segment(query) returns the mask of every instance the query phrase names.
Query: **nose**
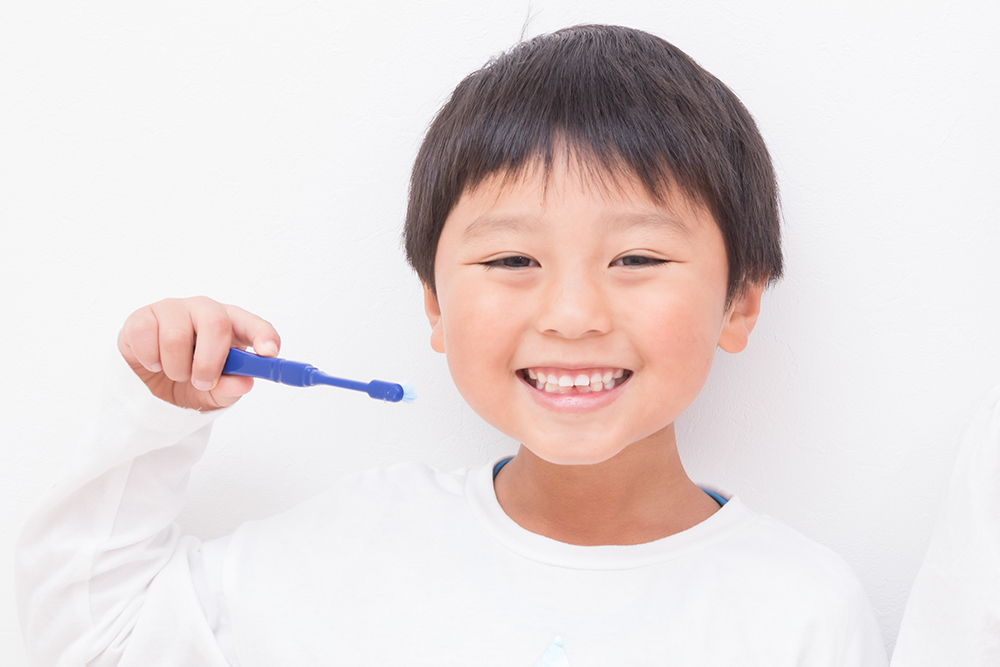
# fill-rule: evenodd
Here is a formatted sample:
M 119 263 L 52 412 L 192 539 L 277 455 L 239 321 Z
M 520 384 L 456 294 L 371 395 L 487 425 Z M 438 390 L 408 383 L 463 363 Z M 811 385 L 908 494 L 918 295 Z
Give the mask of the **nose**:
M 551 276 L 541 287 L 542 291 L 536 325 L 540 332 L 571 339 L 606 333 L 611 330 L 612 322 L 611 305 L 605 291 L 597 280 L 581 271 L 575 271 Z

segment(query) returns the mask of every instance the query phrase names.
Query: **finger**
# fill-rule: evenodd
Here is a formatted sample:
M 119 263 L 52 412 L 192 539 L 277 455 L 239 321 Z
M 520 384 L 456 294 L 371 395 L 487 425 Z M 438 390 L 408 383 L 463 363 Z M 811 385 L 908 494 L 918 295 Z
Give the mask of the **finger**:
M 210 393 L 212 399 L 218 407 L 226 407 L 233 404 L 242 396 L 249 392 L 252 388 L 254 383 L 254 379 L 250 377 L 236 376 L 222 376 L 219 380 L 215 387 Z
M 188 305 L 178 299 L 166 299 L 150 306 L 158 324 L 158 342 L 161 362 L 164 372 L 169 379 L 179 382 L 185 382 L 190 379 L 194 342 L 194 332 Z
M 196 340 L 191 372 L 192 383 L 195 388 L 204 391 L 213 389 L 219 380 L 231 345 L 233 327 L 225 308 L 220 304 L 209 299 L 192 301 L 190 314 Z
M 280 337 L 274 327 L 267 321 L 237 306 L 227 305 L 226 310 L 233 325 L 234 340 L 240 344 L 252 346 L 257 354 L 264 356 L 277 356 L 280 349 Z
M 173 386 L 174 404 L 192 407 L 200 410 L 227 407 L 237 402 L 241 396 L 250 391 L 253 386 L 253 378 L 238 376 L 222 376 L 214 389 L 207 391 L 200 391 L 189 382 L 170 382 Z
M 150 307 L 146 306 L 134 312 L 127 318 L 119 335 L 119 349 L 129 364 L 133 366 L 137 363 L 149 371 L 156 373 L 162 370 L 158 340 L 158 323 Z

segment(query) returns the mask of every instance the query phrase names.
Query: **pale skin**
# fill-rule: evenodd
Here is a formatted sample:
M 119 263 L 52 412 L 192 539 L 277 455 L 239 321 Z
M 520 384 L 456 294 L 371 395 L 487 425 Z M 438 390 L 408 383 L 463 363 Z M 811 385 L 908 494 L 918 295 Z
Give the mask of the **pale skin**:
M 605 190 L 558 160 L 547 185 L 535 169 L 509 184 L 492 178 L 461 197 L 444 224 L 435 259 L 435 290 L 423 290 L 433 349 L 444 354 L 459 391 L 479 416 L 522 444 L 495 480 L 497 498 L 506 515 L 527 530 L 566 543 L 584 545 L 645 543 L 680 532 L 709 518 L 719 507 L 688 478 L 678 455 L 673 423 L 703 388 L 717 347 L 731 353 L 744 350 L 759 313 L 762 285 L 750 285 L 727 305 L 727 260 L 721 233 L 708 211 L 675 193 L 664 206 L 650 199 L 637 182 L 624 180 Z M 251 378 L 220 375 L 230 346 L 253 347 L 258 354 L 277 356 L 281 338 L 268 322 L 240 308 L 196 297 L 164 300 L 138 310 L 125 321 L 117 342 L 123 357 L 154 395 L 177 406 L 205 410 L 230 406 L 254 386 Z M 538 388 L 527 372 L 545 371 L 555 377 L 595 376 L 599 384 L 554 390 Z M 613 389 L 600 389 L 600 375 L 621 371 Z
M 253 387 L 253 378 L 221 375 L 230 347 L 253 347 L 256 353 L 267 356 L 276 356 L 280 348 L 280 338 L 272 325 L 259 317 L 235 306 L 221 304 L 205 297 L 193 297 L 182 299 L 166 299 L 139 309 L 127 318 L 119 334 L 118 348 L 127 363 L 156 397 L 177 406 L 201 410 L 210 410 L 230 406 Z
M 431 347 L 446 355 L 453 378 L 464 398 L 486 421 L 522 443 L 517 454 L 496 477 L 495 490 L 503 511 L 526 530 L 577 545 L 647 543 L 692 527 L 720 508 L 687 477 L 678 455 L 673 422 L 690 405 L 705 383 L 717 346 L 730 353 L 743 350 L 757 319 L 763 285 L 750 285 L 727 306 L 727 258 L 721 232 L 708 211 L 675 192 L 663 207 L 651 199 L 636 180 L 626 180 L 604 189 L 559 158 L 547 186 L 537 169 L 510 184 L 494 178 L 462 196 L 445 222 L 435 257 L 435 291 L 425 287 L 425 309 L 432 328 Z M 599 391 L 577 395 L 542 392 L 524 379 L 526 371 L 541 371 L 569 377 L 610 369 L 627 369 L 627 381 L 606 397 Z

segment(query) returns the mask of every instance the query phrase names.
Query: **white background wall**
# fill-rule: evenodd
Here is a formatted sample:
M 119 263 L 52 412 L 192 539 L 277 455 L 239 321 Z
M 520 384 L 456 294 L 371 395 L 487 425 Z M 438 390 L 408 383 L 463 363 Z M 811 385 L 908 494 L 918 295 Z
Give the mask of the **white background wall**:
M 516 448 L 462 404 L 441 357 L 431 352 L 417 284 L 398 249 L 410 165 L 431 117 L 460 78 L 518 39 L 530 8 L 526 1 L 51 3 L 24 0 L 0 5 L 0 258 L 0 664 L 23 664 L 12 590 L 13 545 L 22 521 L 48 488 L 93 410 L 105 355 L 127 313 L 160 297 L 206 294 L 270 318 L 284 337 L 284 355 L 350 377 L 416 381 L 421 397 L 413 406 L 383 405 L 335 390 L 299 390 L 262 384 L 218 425 L 210 451 L 193 476 L 183 527 L 205 538 L 226 534 L 242 521 L 287 509 L 348 471 L 414 458 L 447 469 L 469 466 Z M 723 487 L 841 553 L 862 577 L 890 648 L 941 499 L 961 429 L 982 396 L 1000 380 L 1000 212 L 999 205 L 1000 5 L 989 0 L 884 3 L 862 2 L 532 0 L 528 36 L 580 22 L 618 23 L 645 29 L 674 42 L 733 88 L 755 115 L 774 155 L 783 195 L 788 276 L 769 296 L 749 350 L 738 356 L 721 355 L 706 388 L 679 425 L 683 454 L 694 479 Z

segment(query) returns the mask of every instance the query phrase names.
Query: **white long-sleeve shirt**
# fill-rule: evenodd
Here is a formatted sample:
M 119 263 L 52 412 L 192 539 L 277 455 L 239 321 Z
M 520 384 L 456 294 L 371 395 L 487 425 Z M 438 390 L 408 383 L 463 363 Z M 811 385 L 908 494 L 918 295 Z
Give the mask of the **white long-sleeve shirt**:
M 837 555 L 733 498 L 709 519 L 683 532 L 644 545 L 575 547 L 526 531 L 503 513 L 493 490 L 492 465 L 446 474 L 420 464 L 402 464 L 347 476 L 326 493 L 274 518 L 244 524 L 231 536 L 205 542 L 181 534 L 174 521 L 182 506 L 189 471 L 205 450 L 215 413 L 181 409 L 155 399 L 122 363 L 118 379 L 72 475 L 25 526 L 18 553 L 18 600 L 28 651 L 35 665 L 182 665 L 258 667 L 317 665 L 496 665 L 505 667 L 651 665 L 884 667 L 886 658 L 872 610 L 857 579 Z

